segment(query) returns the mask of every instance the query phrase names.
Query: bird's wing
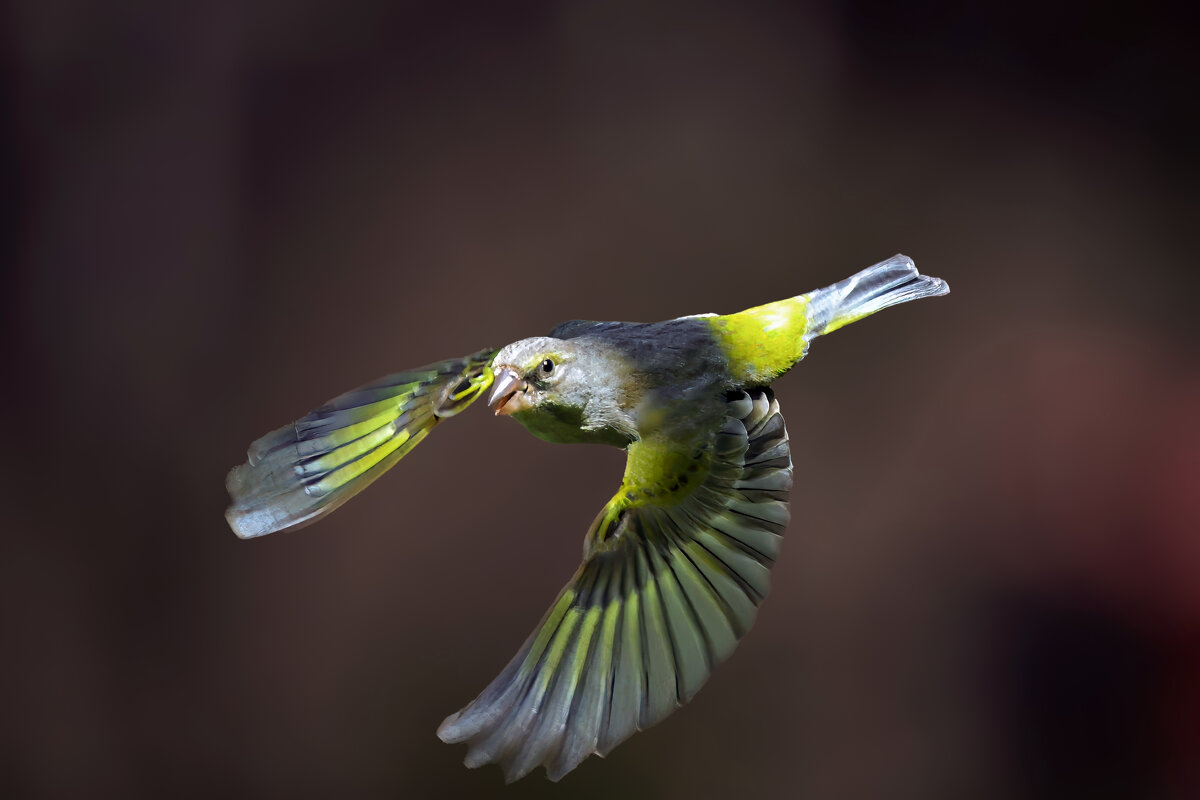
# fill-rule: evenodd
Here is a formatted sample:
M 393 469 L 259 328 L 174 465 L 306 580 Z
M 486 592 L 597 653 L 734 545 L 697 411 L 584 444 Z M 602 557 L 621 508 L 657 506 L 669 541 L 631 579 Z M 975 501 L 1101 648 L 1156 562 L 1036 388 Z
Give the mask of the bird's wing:
M 490 364 L 497 351 L 489 349 L 467 356 L 392 375 L 339 396 L 294 423 L 267 434 L 249 446 L 247 462 L 231 470 L 225 482 L 232 502 L 225 515 L 233 531 L 243 538 L 251 538 L 311 523 L 342 505 L 412 450 L 440 420 L 454 415 L 475 400 L 494 381 Z
M 468 742 L 467 766 L 498 762 L 511 782 L 544 764 L 552 781 L 560 778 L 593 753 L 605 754 L 636 731 L 654 725 L 692 697 L 752 625 L 757 607 L 768 591 L 768 578 L 787 520 L 792 468 L 786 428 L 770 389 L 731 394 L 723 426 L 698 449 L 678 452 L 644 441 L 631 446 L 623 487 L 596 519 L 585 543 L 585 560 L 536 629 L 505 669 L 470 705 L 445 720 L 437 733 L 446 742 Z

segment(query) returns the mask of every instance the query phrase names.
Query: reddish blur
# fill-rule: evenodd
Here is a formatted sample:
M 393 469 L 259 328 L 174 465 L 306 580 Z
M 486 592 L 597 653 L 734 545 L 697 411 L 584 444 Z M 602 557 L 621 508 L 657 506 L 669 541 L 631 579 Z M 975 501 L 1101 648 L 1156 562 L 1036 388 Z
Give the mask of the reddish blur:
M 553 786 L 539 772 L 505 791 L 515 797 L 1195 797 L 1200 791 L 1200 376 L 1196 330 L 1196 173 L 1182 24 L 1147 6 L 1110 15 L 1095 4 L 926 4 L 904 13 L 886 4 L 549 3 L 256 2 L 127 7 L 85 0 L 16 3 L 3 61 L 13 107 L 5 160 L 17 184 L 3 295 L 5 556 L 0 561 L 5 646 L 0 791 L 7 797 L 456 797 L 499 791 L 499 770 L 468 771 L 433 731 L 502 668 L 575 566 L 585 528 L 619 480 L 620 452 L 546 445 L 480 407 L 448 423 L 383 480 L 328 520 L 300 532 L 241 543 L 224 524 L 224 475 L 255 437 L 378 375 L 538 334 L 567 318 L 648 320 L 739 309 L 823 286 L 899 251 L 952 285 L 950 297 L 893 309 L 817 342 L 808 360 L 776 385 L 796 450 L 794 521 L 757 627 L 688 708 Z

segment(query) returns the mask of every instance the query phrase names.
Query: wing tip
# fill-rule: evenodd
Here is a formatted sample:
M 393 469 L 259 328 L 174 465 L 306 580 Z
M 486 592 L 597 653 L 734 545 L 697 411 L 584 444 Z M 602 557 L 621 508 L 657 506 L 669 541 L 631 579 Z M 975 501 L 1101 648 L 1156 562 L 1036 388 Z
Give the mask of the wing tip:
M 225 518 L 230 528 L 238 538 L 243 540 L 260 537 L 270 532 L 261 522 L 253 512 L 246 512 L 236 507 L 231 507 L 225 511 Z
M 233 504 L 225 511 L 225 518 L 233 532 L 242 540 L 258 538 L 284 530 L 293 531 L 306 527 L 320 519 L 341 505 L 345 498 L 340 498 L 335 502 L 309 510 L 305 513 L 293 515 L 279 513 L 271 504 L 253 504 L 246 502 Z

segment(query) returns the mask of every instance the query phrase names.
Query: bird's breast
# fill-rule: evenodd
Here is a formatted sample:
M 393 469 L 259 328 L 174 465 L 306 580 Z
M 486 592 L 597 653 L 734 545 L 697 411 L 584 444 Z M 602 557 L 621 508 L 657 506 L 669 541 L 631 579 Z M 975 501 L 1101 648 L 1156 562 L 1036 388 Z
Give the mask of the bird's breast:
M 614 428 L 608 427 L 586 428 L 580 410 L 555 406 L 542 405 L 513 414 L 512 418 L 518 421 L 531 433 L 541 439 L 555 443 L 586 443 L 605 444 L 624 448 L 632 440 L 629 436 Z

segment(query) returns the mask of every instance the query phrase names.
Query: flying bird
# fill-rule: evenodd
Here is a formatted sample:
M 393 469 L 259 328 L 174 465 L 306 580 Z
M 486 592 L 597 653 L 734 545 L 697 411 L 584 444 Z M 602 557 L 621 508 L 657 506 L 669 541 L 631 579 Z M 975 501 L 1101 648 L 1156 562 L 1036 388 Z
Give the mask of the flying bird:
M 227 521 L 238 537 L 252 538 L 314 522 L 347 501 L 405 456 L 436 427 L 484 395 L 496 415 L 512 417 L 541 439 L 561 443 L 602 443 L 626 449 L 627 461 L 620 486 L 584 536 L 583 562 L 507 667 L 480 695 L 438 727 L 441 740 L 468 743 L 467 767 L 498 763 L 512 782 L 542 764 L 556 781 L 592 754 L 605 755 L 635 732 L 658 723 L 693 696 L 752 626 L 788 521 L 792 470 L 788 433 L 770 384 L 805 356 L 813 339 L 895 304 L 949 293 L 945 281 L 919 274 L 912 260 L 899 254 L 826 288 L 728 315 L 705 314 L 652 323 L 568 321 L 544 335 L 387 377 L 342 395 L 250 445 L 247 462 L 229 472 Z

